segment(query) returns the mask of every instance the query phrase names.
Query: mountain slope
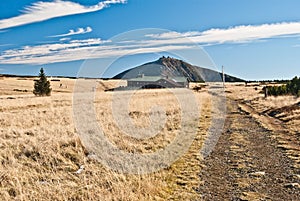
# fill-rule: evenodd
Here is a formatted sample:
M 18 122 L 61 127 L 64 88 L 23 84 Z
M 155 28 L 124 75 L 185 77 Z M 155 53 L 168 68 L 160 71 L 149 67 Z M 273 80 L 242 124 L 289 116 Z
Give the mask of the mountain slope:
M 168 76 L 173 77 L 182 76 L 187 77 L 189 81 L 196 82 L 215 82 L 222 81 L 222 74 L 216 71 L 192 65 L 186 62 L 173 58 L 167 57 L 162 57 L 158 59 L 158 60 L 144 64 L 122 72 L 113 77 L 115 79 L 130 79 L 135 78 L 142 74 L 146 76 Z M 244 82 L 244 80 L 231 76 L 225 74 L 225 82 Z

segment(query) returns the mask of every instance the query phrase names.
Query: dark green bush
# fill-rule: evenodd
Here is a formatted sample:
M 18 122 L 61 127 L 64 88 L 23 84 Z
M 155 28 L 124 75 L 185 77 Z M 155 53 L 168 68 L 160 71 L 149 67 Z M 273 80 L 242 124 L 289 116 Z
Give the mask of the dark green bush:
M 294 95 L 299 97 L 300 95 L 300 76 L 299 78 L 296 76 L 291 80 L 286 83 L 288 84 L 284 84 L 279 86 L 267 86 L 262 89 L 265 91 L 267 90 L 267 94 L 273 96 L 277 96 L 286 95 L 291 94 L 289 95 Z

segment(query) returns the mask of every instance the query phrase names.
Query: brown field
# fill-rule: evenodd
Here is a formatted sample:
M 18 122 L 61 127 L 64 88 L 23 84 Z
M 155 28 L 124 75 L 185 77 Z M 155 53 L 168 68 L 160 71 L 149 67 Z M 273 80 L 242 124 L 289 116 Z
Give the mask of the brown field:
M 32 93 L 33 79 L 4 78 L 0 82 L 1 104 L 0 109 L 1 113 L 0 120 L 1 127 L 0 132 L 1 139 L 0 148 L 1 155 L 0 176 L 0 194 L 1 200 L 84 200 L 146 200 L 189 199 L 197 197 L 196 189 L 199 182 L 197 175 L 200 170 L 199 162 L 200 158 L 199 150 L 209 124 L 210 94 L 195 94 L 206 116 L 202 116 L 195 127 L 199 126 L 197 136 L 188 152 L 167 169 L 149 174 L 135 175 L 117 173 L 105 167 L 99 162 L 90 157 L 88 152 L 82 144 L 74 126 L 72 110 L 72 92 L 75 80 L 63 79 L 59 82 L 50 82 L 53 90 L 51 97 L 34 97 Z M 180 122 L 180 109 L 173 96 L 168 90 L 152 90 L 140 91 L 133 98 L 129 113 L 133 115 L 132 118 L 138 127 L 148 127 L 149 106 L 156 103 L 165 108 L 167 116 L 167 122 L 161 133 L 152 140 L 137 141 L 122 134 L 113 121 L 109 105 L 112 97 L 112 92 L 104 92 L 103 89 L 114 87 L 117 81 L 99 81 L 96 96 L 94 101 L 99 124 L 103 127 L 106 136 L 119 147 L 130 152 L 139 152 L 144 153 L 154 151 L 167 145 L 173 138 Z M 79 174 L 74 173 L 83 165 L 85 169 Z M 59 88 L 61 83 L 68 88 Z
M 199 186 L 203 183 L 199 174 L 204 166 L 204 159 L 200 156 L 200 151 L 209 129 L 212 117 L 217 112 L 212 112 L 212 105 L 213 95 L 203 88 L 198 92 L 194 92 L 199 108 L 200 117 L 195 124 L 190 123 L 191 129 L 197 128 L 196 136 L 188 151 L 169 167 L 153 173 L 145 174 L 125 174 L 110 170 L 92 157 L 92 153 L 84 146 L 76 130 L 73 119 L 72 103 L 75 80 L 63 78 L 58 81 L 52 81 L 51 86 L 53 90 L 51 97 L 36 97 L 32 94 L 33 78 L 22 79 L 18 78 L 2 78 L 0 82 L 0 161 L 0 200 L 7 200 L 199 200 L 202 194 L 199 190 Z M 110 105 L 113 98 L 113 92 L 104 92 L 104 90 L 115 87 L 119 81 L 109 81 L 97 80 L 97 88 L 94 102 L 97 118 L 97 123 L 102 127 L 106 137 L 119 148 L 130 153 L 150 153 L 162 149 L 172 141 L 180 129 L 180 106 L 171 92 L 167 89 L 147 90 L 141 90 L 134 94 L 128 107 L 128 114 L 136 126 L 140 128 L 147 128 L 150 124 L 149 117 L 152 105 L 158 105 L 163 108 L 166 122 L 158 135 L 148 140 L 138 140 L 124 134 L 118 127 L 114 121 Z M 292 144 L 291 140 L 299 140 L 300 109 L 296 105 L 300 100 L 293 97 L 270 97 L 266 99 L 259 92 L 261 88 L 248 87 L 237 85 L 227 85 L 226 94 L 229 99 L 238 101 L 240 108 L 258 120 L 265 127 L 274 131 L 274 138 L 279 141 L 278 149 L 283 149 L 286 155 L 294 162 L 295 168 L 299 168 L 299 144 Z M 279 125 L 282 132 L 275 132 Z M 77 172 L 83 165 L 84 169 L 79 173 Z M 115 92 L 125 94 L 128 92 Z

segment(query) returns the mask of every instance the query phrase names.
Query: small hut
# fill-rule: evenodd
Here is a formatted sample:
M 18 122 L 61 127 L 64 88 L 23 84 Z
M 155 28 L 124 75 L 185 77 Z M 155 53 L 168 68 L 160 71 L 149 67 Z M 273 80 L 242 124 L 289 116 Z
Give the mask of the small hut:
M 155 76 L 146 76 L 142 75 L 136 78 L 130 79 L 127 80 L 127 86 L 131 88 L 187 88 L 188 86 L 188 82 L 187 78 L 183 77 L 173 77 L 165 76 L 167 77 Z

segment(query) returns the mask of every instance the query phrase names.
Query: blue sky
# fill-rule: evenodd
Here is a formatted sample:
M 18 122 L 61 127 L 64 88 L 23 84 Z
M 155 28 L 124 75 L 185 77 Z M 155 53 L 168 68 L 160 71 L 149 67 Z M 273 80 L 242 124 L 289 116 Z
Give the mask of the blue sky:
M 40 67 L 44 67 L 48 75 L 75 76 L 79 74 L 86 76 L 112 76 L 125 69 L 147 62 L 155 60 L 162 55 L 168 55 L 183 59 L 193 64 L 219 70 L 223 64 L 227 73 L 239 77 L 249 80 L 266 79 L 288 79 L 300 74 L 300 1 L 294 0 L 193 0 L 110 0 L 103 1 L 95 0 L 50 1 L 13 0 L 2 0 L 0 6 L 0 73 L 27 75 L 37 74 Z

